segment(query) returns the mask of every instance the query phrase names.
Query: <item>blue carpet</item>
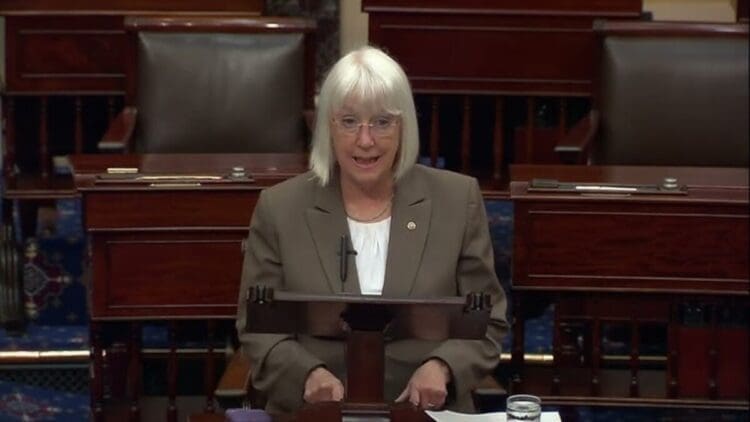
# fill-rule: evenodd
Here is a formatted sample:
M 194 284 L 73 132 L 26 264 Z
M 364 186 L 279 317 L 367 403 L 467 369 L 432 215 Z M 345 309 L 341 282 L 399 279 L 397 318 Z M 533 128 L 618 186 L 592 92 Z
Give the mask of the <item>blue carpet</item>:
M 0 350 L 6 351 L 23 350 L 87 350 L 89 346 L 88 337 L 88 327 L 81 325 L 66 326 L 62 325 L 53 326 L 47 325 L 30 324 L 26 328 L 25 332 L 20 336 L 8 336 L 4 330 L 0 328 Z
M 24 422 L 35 421 L 79 422 L 88 420 L 89 410 L 89 394 L 79 394 L 23 385 L 10 382 L 0 381 L 0 422 L 13 422 L 20 421 Z

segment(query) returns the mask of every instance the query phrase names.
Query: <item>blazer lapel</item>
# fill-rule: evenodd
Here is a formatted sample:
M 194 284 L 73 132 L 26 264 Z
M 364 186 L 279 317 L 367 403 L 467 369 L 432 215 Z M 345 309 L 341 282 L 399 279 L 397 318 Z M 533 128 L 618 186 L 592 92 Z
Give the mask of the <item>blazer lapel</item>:
M 431 201 L 426 194 L 426 187 L 413 168 L 398 182 L 394 198 L 383 296 L 391 297 L 406 297 L 410 294 L 420 266 L 429 228 L 431 213 Z
M 360 293 L 359 283 L 357 273 L 355 255 L 348 255 L 342 258 L 347 260 L 346 275 L 342 283 L 341 276 L 341 260 L 340 253 L 342 236 L 346 236 L 347 246 L 348 251 L 353 251 L 348 228 L 342 203 L 338 180 L 334 178 L 325 188 L 316 184 L 315 205 L 306 211 L 307 224 L 312 236 L 319 259 L 331 291 L 337 293 L 345 292 L 355 294 Z

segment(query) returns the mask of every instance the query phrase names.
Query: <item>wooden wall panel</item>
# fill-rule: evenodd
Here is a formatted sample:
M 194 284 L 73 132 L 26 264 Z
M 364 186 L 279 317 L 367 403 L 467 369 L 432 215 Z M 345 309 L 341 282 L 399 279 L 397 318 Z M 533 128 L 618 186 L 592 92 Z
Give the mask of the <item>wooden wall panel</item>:
M 54 12 L 63 12 L 70 13 L 85 12 L 90 15 L 99 12 L 124 11 L 179 11 L 238 12 L 257 11 L 259 15 L 263 10 L 264 0 L 228 0 L 216 1 L 194 0 L 80 0 L 62 1 L 58 0 L 3 0 L 0 4 L 0 14 L 14 13 L 19 14 L 30 14 Z
M 363 0 L 363 10 L 369 13 L 369 42 L 387 50 L 404 66 L 417 93 L 468 93 L 547 96 L 589 96 L 592 90 L 596 41 L 592 27 L 595 18 L 639 18 L 642 7 L 641 0 L 594 1 L 578 0 L 562 2 L 542 1 L 531 4 L 518 0 L 493 1 L 481 0 L 458 1 L 452 0 Z
M 370 38 L 372 43 L 383 47 L 404 66 L 416 92 L 443 93 L 483 93 L 559 95 L 585 95 L 590 92 L 593 66 L 593 54 L 586 54 L 594 50 L 595 42 L 590 30 L 591 19 L 564 19 L 551 17 L 542 19 L 499 16 L 400 15 L 396 16 L 376 16 L 371 18 Z
M 10 93 L 18 92 L 33 93 L 56 92 L 72 92 L 123 93 L 125 84 L 125 32 L 122 26 L 122 17 L 110 15 L 102 16 L 52 16 L 43 17 L 33 16 L 10 16 L 6 18 L 6 71 L 7 83 L 6 90 Z

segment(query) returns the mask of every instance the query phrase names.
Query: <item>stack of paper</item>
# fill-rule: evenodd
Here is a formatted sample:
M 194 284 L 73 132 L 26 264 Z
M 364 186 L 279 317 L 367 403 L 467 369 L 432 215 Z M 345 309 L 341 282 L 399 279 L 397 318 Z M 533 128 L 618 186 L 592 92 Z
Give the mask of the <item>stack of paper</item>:
M 468 414 L 449 411 L 430 411 L 426 411 L 427 415 L 437 422 L 460 422 L 464 421 L 475 422 L 506 422 L 506 416 L 505 412 L 499 412 L 479 414 Z M 562 422 L 558 412 L 542 412 L 541 417 L 541 422 Z

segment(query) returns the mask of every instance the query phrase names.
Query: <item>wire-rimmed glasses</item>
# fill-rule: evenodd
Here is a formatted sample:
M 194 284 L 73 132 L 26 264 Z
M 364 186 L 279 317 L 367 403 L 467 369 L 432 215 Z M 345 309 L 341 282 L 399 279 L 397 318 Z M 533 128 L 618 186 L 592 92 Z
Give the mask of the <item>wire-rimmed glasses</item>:
M 347 135 L 353 136 L 359 133 L 361 127 L 365 126 L 369 128 L 370 135 L 377 138 L 385 137 L 393 135 L 395 129 L 399 121 L 398 116 L 392 115 L 382 115 L 374 117 L 368 122 L 362 122 L 354 116 L 347 115 L 332 119 L 336 124 L 337 128 L 343 133 Z

